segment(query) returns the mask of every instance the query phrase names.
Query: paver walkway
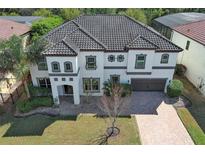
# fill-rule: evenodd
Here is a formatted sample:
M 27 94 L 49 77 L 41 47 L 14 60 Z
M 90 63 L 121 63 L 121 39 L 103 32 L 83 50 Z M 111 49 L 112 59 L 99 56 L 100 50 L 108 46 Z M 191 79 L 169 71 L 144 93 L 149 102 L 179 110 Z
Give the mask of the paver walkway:
M 166 104 L 162 102 L 157 109 L 157 114 L 146 114 L 142 115 L 136 114 L 136 118 L 138 125 L 142 144 L 152 144 L 156 145 L 169 144 L 167 145 L 173 144 L 175 145 L 194 144 L 192 140 L 184 126 L 177 114 L 173 106 L 171 105 Z

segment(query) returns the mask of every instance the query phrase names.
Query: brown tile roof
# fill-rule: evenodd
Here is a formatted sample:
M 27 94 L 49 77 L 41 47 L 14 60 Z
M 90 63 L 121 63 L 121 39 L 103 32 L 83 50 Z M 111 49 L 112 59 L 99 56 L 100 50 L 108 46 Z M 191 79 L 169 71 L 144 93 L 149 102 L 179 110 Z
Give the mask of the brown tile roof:
M 197 22 L 195 22 L 188 24 L 183 25 L 175 27 L 174 30 L 194 40 L 204 45 L 205 45 L 205 20 Z
M 8 39 L 12 36 L 15 35 L 19 36 L 24 34 L 30 31 L 30 27 L 24 24 L 19 23 L 8 20 L 2 19 L 0 19 L 0 40 L 7 39 Z

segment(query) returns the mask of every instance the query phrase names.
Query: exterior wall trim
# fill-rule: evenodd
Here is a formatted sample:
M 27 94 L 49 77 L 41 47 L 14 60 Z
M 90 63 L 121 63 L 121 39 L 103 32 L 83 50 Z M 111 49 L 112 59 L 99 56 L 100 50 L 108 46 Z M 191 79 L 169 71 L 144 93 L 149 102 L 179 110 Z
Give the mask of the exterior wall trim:
M 153 66 L 152 69 L 175 69 L 175 66 Z
M 127 69 L 127 66 L 104 66 L 104 69 Z
M 76 73 L 49 73 L 49 76 L 78 76 L 80 69 L 81 68 L 78 68 L 78 72 Z
M 127 75 L 151 75 L 153 73 L 151 72 L 126 72 Z

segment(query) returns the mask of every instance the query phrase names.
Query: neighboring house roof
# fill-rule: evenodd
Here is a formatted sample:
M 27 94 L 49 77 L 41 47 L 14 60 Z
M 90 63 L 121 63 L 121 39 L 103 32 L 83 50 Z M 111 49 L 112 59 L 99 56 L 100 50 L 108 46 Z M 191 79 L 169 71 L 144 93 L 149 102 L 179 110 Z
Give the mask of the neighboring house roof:
M 159 51 L 178 52 L 182 50 L 181 48 L 177 46 L 161 35 L 152 29 L 134 20 L 129 17 L 120 15 L 96 15 L 92 16 L 81 16 L 71 21 L 67 22 L 60 26 L 56 28 L 45 36 L 44 38 L 47 39 L 50 44 L 55 44 L 59 42 L 64 39 L 69 38 L 69 42 L 76 45 L 80 50 L 101 50 L 109 52 L 110 51 L 126 51 L 130 48 L 142 49 L 155 49 Z M 47 54 L 47 50 L 46 52 L 43 54 Z M 55 52 L 58 54 L 58 51 Z
M 20 36 L 30 31 L 30 27 L 24 24 L 22 24 L 8 20 L 0 19 L 0 40 L 8 39 L 12 36 L 15 35 Z
M 0 16 L 0 19 L 4 19 L 11 20 L 15 22 L 16 22 L 29 25 L 30 26 L 31 26 L 33 22 L 39 20 L 43 18 L 44 17 L 38 16 Z
M 192 23 L 179 26 L 174 28 L 174 30 L 194 40 L 204 45 L 205 45 L 205 20 L 203 21 L 201 21 Z
M 168 27 L 173 28 L 177 26 L 185 24 L 194 22 L 198 21 L 205 20 L 205 14 L 203 13 L 187 12 L 189 13 L 178 13 L 167 15 L 154 19 L 154 21 L 156 21 Z

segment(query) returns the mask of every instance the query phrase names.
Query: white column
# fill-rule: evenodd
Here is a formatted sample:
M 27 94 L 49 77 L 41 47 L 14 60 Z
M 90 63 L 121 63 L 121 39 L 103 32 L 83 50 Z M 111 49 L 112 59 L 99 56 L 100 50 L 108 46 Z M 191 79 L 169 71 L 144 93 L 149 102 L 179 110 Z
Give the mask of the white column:
M 79 89 L 80 89 L 79 85 L 79 81 L 78 81 L 74 84 L 73 85 L 73 90 L 74 104 L 78 105 L 76 104 L 80 104 L 80 93 Z
M 56 85 L 54 84 L 52 84 L 51 88 L 52 86 L 52 93 L 54 104 L 59 105 L 60 103 L 58 92 L 58 89 Z

